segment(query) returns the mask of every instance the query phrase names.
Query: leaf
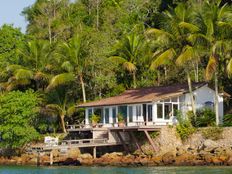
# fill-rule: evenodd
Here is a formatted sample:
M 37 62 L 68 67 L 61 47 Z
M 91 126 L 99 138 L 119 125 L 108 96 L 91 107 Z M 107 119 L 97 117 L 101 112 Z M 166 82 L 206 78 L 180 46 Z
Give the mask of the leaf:
M 61 66 L 62 68 L 68 72 L 73 72 L 74 68 L 72 64 L 68 61 L 65 61 Z
M 124 62 L 123 64 L 123 68 L 130 72 L 132 72 L 136 71 L 137 68 L 136 67 L 133 63 L 129 62 Z
M 24 68 L 22 67 L 24 66 L 13 64 L 8 66 L 7 65 L 6 70 L 9 72 L 13 72 L 17 70 L 18 69 Z
M 122 58 L 124 57 L 116 56 L 112 56 L 108 58 L 110 59 L 110 60 L 118 64 L 122 64 L 122 63 L 126 62 L 126 59 Z
M 17 69 L 14 74 L 14 75 L 16 79 L 16 80 L 25 79 L 33 79 L 33 72 L 31 70 L 23 69 Z
M 176 64 L 179 66 L 183 66 L 194 58 L 194 51 L 193 47 L 192 47 L 188 45 L 183 49 L 183 51 L 178 57 L 176 60 Z
M 152 29 L 148 29 L 145 34 L 149 35 L 153 34 L 157 36 L 157 37 L 162 36 L 164 35 L 170 37 L 168 38 L 174 39 L 173 35 L 163 30 L 154 28 L 150 28 Z
M 57 87 L 61 85 L 65 85 L 71 82 L 75 81 L 75 76 L 71 73 L 62 73 L 64 74 L 60 74 L 53 77 L 50 82 L 47 88 L 47 90 L 49 90 Z
M 189 30 L 190 32 L 195 33 L 193 32 L 198 32 L 199 30 L 199 28 L 195 25 L 190 23 L 184 22 L 180 22 L 179 25 L 180 28 L 184 28 Z
M 150 68 L 154 70 L 156 68 L 162 65 L 165 65 L 170 63 L 170 59 L 171 60 L 174 58 L 175 54 L 176 54 L 174 49 L 172 48 L 169 49 L 159 55 L 152 63 L 150 67 Z
M 208 62 L 206 69 L 206 75 L 205 73 L 206 80 L 208 80 L 212 79 L 212 77 L 216 70 L 217 62 L 216 58 L 212 55 L 211 55 Z
M 75 105 L 70 106 L 67 110 L 67 116 L 71 117 L 76 111 L 77 109 Z
M 226 68 L 227 70 L 228 76 L 231 77 L 232 73 L 232 58 L 230 58 L 229 63 L 228 63 Z

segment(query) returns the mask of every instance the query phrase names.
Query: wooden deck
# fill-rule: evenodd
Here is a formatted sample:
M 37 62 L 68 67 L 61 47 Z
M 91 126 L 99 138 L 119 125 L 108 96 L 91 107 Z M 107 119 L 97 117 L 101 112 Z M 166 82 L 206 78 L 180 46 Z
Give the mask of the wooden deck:
M 55 149 L 59 150 L 63 150 L 71 148 L 78 148 L 95 147 L 112 146 L 121 145 L 121 142 L 109 143 L 107 139 L 81 139 L 79 140 L 66 140 L 62 141 L 60 145 L 54 146 L 40 145 L 32 146 L 31 149 L 33 151 L 50 151 Z

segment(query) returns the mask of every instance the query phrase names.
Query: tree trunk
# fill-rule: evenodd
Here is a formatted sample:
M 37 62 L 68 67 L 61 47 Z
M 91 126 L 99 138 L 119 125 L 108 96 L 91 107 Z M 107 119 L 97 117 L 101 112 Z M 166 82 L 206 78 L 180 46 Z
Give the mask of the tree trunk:
M 192 88 L 191 79 L 188 71 L 187 73 L 187 77 L 189 92 L 191 101 L 192 109 L 193 113 L 196 119 L 196 111 L 194 98 Z
M 215 76 L 215 109 L 216 121 L 216 125 L 219 125 L 220 123 L 219 112 L 219 108 L 218 93 L 218 73 L 216 69 Z
M 84 104 L 86 101 L 86 96 L 85 87 L 83 79 L 83 75 L 81 73 L 80 77 L 80 81 L 82 90 L 83 100 Z
M 67 132 L 65 126 L 64 117 L 66 116 L 62 115 L 60 117 L 63 131 L 65 134 Z
M 49 41 L 51 45 L 52 43 L 52 39 L 51 26 L 51 21 L 49 17 L 48 22 L 48 27 Z
M 133 88 L 136 88 L 136 72 L 134 71 L 132 72 L 133 78 Z

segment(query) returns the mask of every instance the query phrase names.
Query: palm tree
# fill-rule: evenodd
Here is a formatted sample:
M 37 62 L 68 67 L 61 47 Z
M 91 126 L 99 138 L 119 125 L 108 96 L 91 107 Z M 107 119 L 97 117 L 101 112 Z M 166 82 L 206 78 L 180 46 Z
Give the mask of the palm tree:
M 220 123 L 219 111 L 218 90 L 218 76 L 221 69 L 221 65 L 225 58 L 228 53 L 225 48 L 230 45 L 232 25 L 231 26 L 232 17 L 232 13 L 231 8 L 226 4 L 221 7 L 221 1 L 213 2 L 209 3 L 207 0 L 199 10 L 196 17 L 196 22 L 201 29 L 201 33 L 197 35 L 193 35 L 193 39 L 202 39 L 206 41 L 207 55 L 209 57 L 208 62 L 206 69 L 206 79 L 209 80 L 214 77 L 215 91 L 215 104 L 216 124 L 219 125 Z M 227 69 L 230 74 L 230 61 L 229 61 Z
M 116 62 L 121 65 L 122 65 L 123 69 L 127 70 L 128 72 L 132 74 L 133 82 L 133 88 L 136 88 L 136 78 L 137 64 L 142 60 L 141 53 L 143 45 L 143 41 L 142 37 L 133 33 L 127 36 L 122 40 L 116 44 L 115 55 L 110 57 L 111 60 Z
M 32 84 L 33 80 L 36 84 L 36 89 L 40 89 L 40 86 L 45 86 L 48 82 L 50 77 L 49 73 L 50 69 L 50 63 L 51 61 L 49 55 L 50 57 L 51 50 L 50 52 L 50 47 L 47 41 L 38 40 L 34 40 L 27 43 L 26 43 L 24 48 L 18 50 L 19 60 L 18 64 L 14 64 L 6 66 L 6 71 L 8 75 L 8 81 L 2 84 L 1 86 L 4 86 L 6 90 L 11 90 L 16 88 L 20 86 L 24 86 Z
M 88 65 L 88 61 L 85 56 L 82 56 L 82 46 L 81 39 L 79 35 L 75 35 L 74 37 L 70 39 L 69 43 L 67 43 L 65 42 L 60 45 L 60 50 L 58 54 L 57 55 L 62 59 L 59 59 L 63 62 L 61 66 L 66 72 L 61 75 L 65 78 L 70 79 L 70 77 L 76 78 L 80 82 L 82 91 L 83 101 L 84 102 L 86 102 L 86 95 L 84 79 L 84 72 L 86 68 Z M 67 77 L 65 77 L 63 76 L 67 75 Z M 71 81 L 73 80 L 72 78 Z
M 198 56 L 196 56 L 197 51 L 192 42 L 188 39 L 192 34 L 196 33 L 200 30 L 196 25 L 192 24 L 190 20 L 191 16 L 191 9 L 186 6 L 184 3 L 178 5 L 175 9 L 172 9 L 163 13 L 163 20 L 161 24 L 161 29 L 153 28 L 147 30 L 146 34 L 150 35 L 153 34 L 156 36 L 156 41 L 158 45 L 158 48 L 154 54 L 154 59 L 151 63 L 151 69 L 154 69 L 160 66 L 167 66 L 171 64 L 175 64 L 184 68 L 187 78 L 190 95 L 192 108 L 194 115 L 196 115 L 195 103 L 194 100 L 190 75 L 190 71 L 192 68 L 192 62 L 196 62 Z

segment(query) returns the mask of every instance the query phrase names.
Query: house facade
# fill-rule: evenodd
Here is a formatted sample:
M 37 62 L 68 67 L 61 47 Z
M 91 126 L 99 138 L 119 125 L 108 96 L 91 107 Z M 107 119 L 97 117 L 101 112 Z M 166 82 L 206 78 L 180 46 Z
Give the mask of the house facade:
M 192 110 L 192 108 L 189 91 L 188 90 L 188 85 L 184 84 L 182 85 L 178 84 L 180 85 L 164 86 L 143 88 L 137 89 L 127 90 L 120 95 L 103 99 L 96 101 L 82 104 L 77 107 L 85 107 L 85 127 L 91 127 L 91 118 L 93 114 L 100 116 L 100 121 L 99 125 L 103 127 L 118 127 L 118 114 L 120 113 L 123 117 L 126 126 L 131 127 L 135 126 L 170 125 L 177 123 L 176 117 L 179 110 L 184 116 L 185 113 Z M 200 109 L 205 107 L 214 108 L 215 95 L 215 91 L 208 87 L 207 83 L 197 83 L 193 84 L 193 88 L 194 100 L 196 109 Z M 218 98 L 219 104 L 219 114 L 222 120 L 223 112 L 223 96 L 219 94 Z

